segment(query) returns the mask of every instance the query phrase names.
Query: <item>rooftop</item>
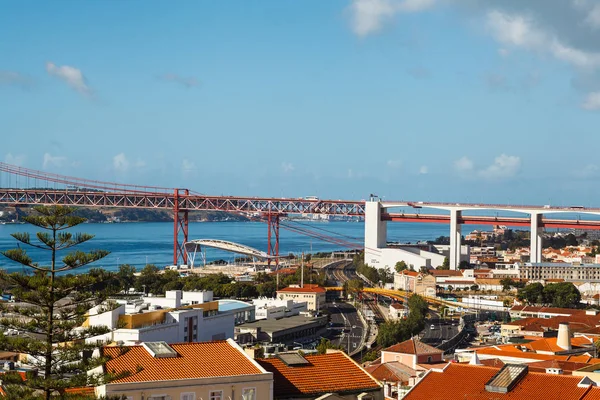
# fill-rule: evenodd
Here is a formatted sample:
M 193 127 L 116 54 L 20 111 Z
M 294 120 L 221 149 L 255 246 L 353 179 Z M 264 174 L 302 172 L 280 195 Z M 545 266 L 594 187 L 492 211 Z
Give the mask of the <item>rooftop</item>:
M 278 292 L 295 293 L 324 293 L 326 292 L 325 288 L 322 287 L 316 284 L 304 284 L 303 287 L 292 287 L 292 286 L 282 289 L 278 290 Z
M 575 309 L 565 308 L 547 307 L 533 306 L 514 306 L 509 310 L 512 312 L 523 312 L 548 314 L 567 315 L 586 315 L 586 310 Z
M 274 398 L 290 396 L 300 396 L 330 393 L 345 393 L 380 389 L 380 384 L 370 375 L 344 353 L 336 351 L 322 355 L 308 355 L 304 357 L 308 364 L 288 365 L 277 357 L 273 358 L 257 360 L 259 364 L 274 375 Z
M 306 324 L 314 322 L 320 322 L 324 317 L 308 317 L 301 315 L 294 316 L 278 319 L 258 320 L 253 322 L 245 323 L 238 326 L 240 328 L 256 328 L 260 327 L 263 332 L 271 332 L 294 328 L 299 327 Z
M 400 343 L 398 343 L 382 350 L 382 351 L 416 355 L 427 354 L 439 354 L 443 353 L 443 351 L 422 342 L 417 338 L 414 337 L 412 338 Z
M 220 341 L 171 344 L 170 348 L 178 354 L 172 357 L 154 357 L 143 345 L 119 347 L 103 347 L 103 355 L 113 357 L 105 365 L 105 371 L 111 373 L 130 372 L 129 376 L 113 381 L 112 383 L 174 380 L 260 374 L 266 372 L 252 360 L 232 340 Z
M 221 312 L 240 310 L 247 309 L 245 308 L 251 307 L 249 308 L 254 308 L 255 307 L 251 304 L 238 300 L 229 299 L 226 299 L 222 300 L 218 300 L 218 310 Z
M 503 399 L 518 400 L 588 400 L 600 398 L 600 388 L 587 385 L 579 385 L 583 378 L 574 376 L 539 373 L 527 371 L 523 372 L 523 368 L 505 373 L 501 377 L 498 368 L 451 363 L 441 372 L 432 370 L 406 395 L 405 400 L 445 400 L 449 398 L 447 394 L 452 393 L 452 398 L 475 400 L 499 400 Z M 499 378 L 498 385 L 505 387 L 506 392 L 486 391 L 486 384 L 491 382 L 494 377 Z M 505 372 L 508 366 L 504 366 Z

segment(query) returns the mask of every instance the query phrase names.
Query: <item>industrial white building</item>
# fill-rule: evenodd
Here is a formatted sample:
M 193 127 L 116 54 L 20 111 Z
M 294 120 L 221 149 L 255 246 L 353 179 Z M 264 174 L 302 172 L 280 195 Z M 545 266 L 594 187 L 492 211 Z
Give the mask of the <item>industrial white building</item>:
M 261 298 L 252 300 L 252 302 L 255 307 L 255 316 L 257 320 L 266 319 L 278 319 L 298 315 L 302 312 L 307 310 L 307 302 L 305 301 L 298 302 L 288 299 L 287 300 L 275 298 Z
M 434 246 L 438 252 L 429 251 L 414 247 L 403 246 L 402 248 L 394 248 L 388 247 L 387 240 L 387 222 L 381 220 L 382 215 L 386 210 L 382 203 L 377 201 L 369 201 L 365 203 L 365 263 L 372 267 L 393 271 L 397 262 L 402 261 L 417 270 L 424 266 L 429 269 L 438 267 L 442 265 L 446 256 L 450 256 L 450 246 Z M 460 246 L 460 260 L 464 260 L 469 261 L 469 246 Z

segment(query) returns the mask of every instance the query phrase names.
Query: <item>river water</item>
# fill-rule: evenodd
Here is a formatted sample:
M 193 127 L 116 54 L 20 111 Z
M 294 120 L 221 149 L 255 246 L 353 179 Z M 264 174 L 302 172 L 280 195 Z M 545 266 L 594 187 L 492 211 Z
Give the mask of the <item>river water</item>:
M 91 241 L 78 247 L 82 250 L 99 249 L 107 250 L 112 253 L 92 266 L 116 270 L 118 265 L 128 263 L 141 269 L 147 262 L 161 267 L 172 264 L 173 244 L 173 223 L 156 223 L 117 223 L 105 224 L 87 223 L 74 228 L 72 232 L 84 232 L 96 235 Z M 263 251 L 267 251 L 267 224 L 260 222 L 200 222 L 189 224 L 189 239 L 220 239 L 240 243 Z M 432 240 L 440 236 L 449 236 L 449 226 L 444 224 L 389 223 L 388 228 L 388 241 L 409 242 Z M 345 250 L 342 246 L 288 231 L 282 227 L 280 231 L 280 254 Z M 348 242 L 362 243 L 364 239 L 364 223 L 360 222 L 314 222 L 304 223 L 300 226 L 320 234 L 338 238 Z M 14 232 L 30 232 L 33 239 L 38 229 L 26 224 L 0 224 L 0 251 L 17 247 L 17 241 L 9 235 Z M 233 263 L 234 254 L 213 249 L 206 249 L 206 261 L 222 259 Z M 49 252 L 21 245 L 21 248 L 27 249 L 33 260 L 43 265 L 48 263 Z M 0 256 L 0 267 L 10 271 L 17 271 L 23 269 L 20 265 Z

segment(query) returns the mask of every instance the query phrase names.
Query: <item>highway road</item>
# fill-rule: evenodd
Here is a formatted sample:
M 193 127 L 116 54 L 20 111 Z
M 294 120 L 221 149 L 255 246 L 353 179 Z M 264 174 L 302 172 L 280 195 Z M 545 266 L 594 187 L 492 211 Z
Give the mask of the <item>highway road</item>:
M 443 320 L 439 318 L 439 314 L 433 311 L 429 311 L 433 318 L 425 320 L 426 325 L 422 333 L 421 341 L 435 347 L 443 343 L 443 341 L 447 340 L 458 334 L 459 330 L 458 322 L 447 319 Z
M 341 302 L 327 303 L 327 308 L 331 316 L 331 326 L 329 327 L 330 337 L 332 344 L 342 346 L 347 350 L 349 346 L 349 353 L 360 347 L 364 328 L 365 329 L 356 309 L 350 304 Z

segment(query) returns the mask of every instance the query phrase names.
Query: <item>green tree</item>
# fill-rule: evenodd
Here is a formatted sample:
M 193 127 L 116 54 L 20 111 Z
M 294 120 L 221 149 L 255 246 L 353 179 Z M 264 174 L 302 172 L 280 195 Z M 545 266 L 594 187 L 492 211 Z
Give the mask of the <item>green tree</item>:
M 509 291 L 513 285 L 513 281 L 511 278 L 507 277 L 500 280 L 500 284 L 501 284 L 503 288 L 502 290 L 505 291 Z
M 116 275 L 120 289 L 126 291 L 133 287 L 135 283 L 136 278 L 135 276 L 136 268 L 128 264 L 123 264 L 119 266 L 118 271 Z
M 24 221 L 44 230 L 36 234 L 36 240 L 32 240 L 29 233 L 12 233 L 13 237 L 22 244 L 47 251 L 49 256 L 48 264 L 35 263 L 22 247 L 0 252 L 8 258 L 34 271 L 30 274 L 23 272 L 8 273 L 2 271 L 0 278 L 9 282 L 13 293 L 20 302 L 29 305 L 25 307 L 11 307 L 11 304 L 1 306 L 5 316 L 0 320 L 0 325 L 27 333 L 16 337 L 0 335 L 0 349 L 29 355 L 35 359 L 41 371 L 38 376 L 28 376 L 26 380 L 4 378 L 9 393 L 33 394 L 41 392 L 46 400 L 70 387 L 82 386 L 99 381 L 100 376 L 88 376 L 87 372 L 105 360 L 99 358 L 82 360 L 82 353 L 93 350 L 98 345 L 86 344 L 84 340 L 107 332 L 106 328 L 85 328 L 81 327 L 91 307 L 98 306 L 105 301 L 109 293 L 114 275 L 101 270 L 93 270 L 86 274 L 73 275 L 72 272 L 105 257 L 109 253 L 101 249 L 88 252 L 69 250 L 92 239 L 93 235 L 82 233 L 72 233 L 67 230 L 80 224 L 86 219 L 73 215 L 74 208 L 58 206 L 48 207 L 36 206 L 33 214 L 23 217 Z
M 155 294 L 160 293 L 161 285 L 159 274 L 160 270 L 156 265 L 148 264 L 140 271 L 140 275 L 136 278 L 135 287 L 137 291 L 142 291 L 147 294 L 151 293 Z
M 341 345 L 337 346 L 332 344 L 330 340 L 323 338 L 322 337 L 320 343 L 316 346 L 317 354 L 321 354 L 321 355 L 326 353 L 328 348 L 329 349 L 344 350 L 346 349 Z
M 569 308 L 575 308 L 580 305 L 581 295 L 578 289 L 570 282 L 562 282 L 558 283 L 551 283 L 546 285 L 543 290 L 543 299 L 546 304 L 550 304 L 554 307 Z
M 405 261 L 399 261 L 395 264 L 395 268 L 396 272 L 400 273 L 401 272 L 404 270 L 406 270 L 408 267 Z
M 475 292 L 479 290 L 479 286 L 476 284 L 475 284 L 471 286 L 470 289 L 471 291 L 475 291 Z
M 442 270 L 448 270 L 450 269 L 449 258 L 446 256 L 443 261 L 442 265 L 437 268 L 437 269 Z
M 368 362 L 375 361 L 378 357 L 379 359 L 379 352 L 375 350 L 370 350 L 372 351 L 367 352 L 361 361 L 364 363 L 364 362 Z
M 543 302 L 543 296 L 544 286 L 538 282 L 534 282 L 526 286 L 518 291 L 517 298 L 530 304 L 537 304 Z

